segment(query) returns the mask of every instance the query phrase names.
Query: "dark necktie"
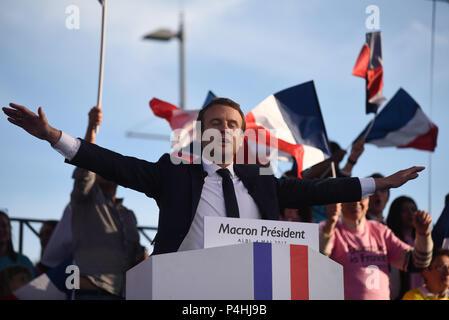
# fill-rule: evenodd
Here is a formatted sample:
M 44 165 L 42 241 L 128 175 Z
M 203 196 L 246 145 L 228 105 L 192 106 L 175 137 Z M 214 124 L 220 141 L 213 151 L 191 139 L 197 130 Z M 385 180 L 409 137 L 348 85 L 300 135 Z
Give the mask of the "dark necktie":
M 229 169 L 223 169 L 223 168 L 216 171 L 222 178 L 222 184 L 223 190 L 227 217 L 239 218 L 239 211 L 236 197 L 232 179 L 231 178 Z

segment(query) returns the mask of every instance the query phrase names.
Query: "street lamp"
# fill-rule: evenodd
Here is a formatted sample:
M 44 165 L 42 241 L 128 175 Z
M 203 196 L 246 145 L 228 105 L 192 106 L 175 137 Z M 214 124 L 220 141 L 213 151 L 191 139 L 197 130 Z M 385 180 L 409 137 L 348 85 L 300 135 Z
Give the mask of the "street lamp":
M 184 31 L 183 14 L 181 11 L 180 16 L 180 24 L 178 32 L 174 32 L 168 29 L 161 28 L 144 36 L 142 40 L 151 40 L 168 41 L 174 38 L 179 39 L 180 47 L 179 59 L 180 61 L 180 108 L 185 110 L 185 69 L 184 36 Z

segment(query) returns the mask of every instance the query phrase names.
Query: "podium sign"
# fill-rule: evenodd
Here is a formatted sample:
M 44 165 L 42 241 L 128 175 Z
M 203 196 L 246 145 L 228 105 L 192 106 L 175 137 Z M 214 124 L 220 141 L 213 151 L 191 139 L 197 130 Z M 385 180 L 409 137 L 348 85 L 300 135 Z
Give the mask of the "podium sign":
M 319 235 L 318 224 L 314 223 L 307 223 L 267 220 L 251 219 L 229 218 L 205 216 L 204 219 L 204 247 L 207 248 L 245 243 L 262 242 L 276 244 L 288 244 L 305 245 L 310 247 L 319 252 Z
M 310 247 L 299 245 L 291 245 L 264 243 L 248 243 L 235 245 L 163 254 L 152 256 L 126 272 L 126 299 L 181 300 L 317 300 L 335 299 L 339 300 L 344 298 L 343 282 L 343 267 Z

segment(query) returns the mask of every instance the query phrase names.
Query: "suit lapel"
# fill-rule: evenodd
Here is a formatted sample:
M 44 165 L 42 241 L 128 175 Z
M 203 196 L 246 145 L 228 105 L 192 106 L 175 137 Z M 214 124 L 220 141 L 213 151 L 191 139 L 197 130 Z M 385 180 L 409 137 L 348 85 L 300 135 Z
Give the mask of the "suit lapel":
M 263 219 L 268 219 L 273 215 L 270 215 L 268 211 L 271 209 L 267 207 L 267 199 L 264 199 L 266 196 L 263 191 L 259 189 L 258 178 L 258 167 L 251 167 L 248 165 L 234 165 L 234 170 L 236 174 L 241 180 L 244 185 L 248 191 L 249 195 L 253 198 L 260 212 Z
M 203 168 L 202 164 L 191 164 L 189 166 L 191 177 L 192 191 L 191 220 L 192 221 L 195 215 L 201 195 L 202 190 L 204 182 L 204 178 L 208 175 L 207 174 L 203 169 Z

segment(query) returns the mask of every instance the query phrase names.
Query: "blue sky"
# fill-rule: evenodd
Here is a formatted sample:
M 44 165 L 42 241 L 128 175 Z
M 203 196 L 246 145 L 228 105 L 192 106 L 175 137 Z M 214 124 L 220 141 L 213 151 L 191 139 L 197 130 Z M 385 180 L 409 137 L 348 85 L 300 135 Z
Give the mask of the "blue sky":
M 209 89 L 219 96 L 226 96 L 240 103 L 246 113 L 269 95 L 296 84 L 314 80 L 329 138 L 346 148 L 373 116 L 364 114 L 364 80 L 350 74 L 365 38 L 366 7 L 373 4 L 379 7 L 384 67 L 384 95 L 390 99 L 401 86 L 414 97 L 426 114 L 430 117 L 430 46 L 432 2 L 424 0 L 396 1 L 360 1 L 234 0 L 218 1 L 108 0 L 108 5 L 103 102 L 104 118 L 97 140 L 98 144 L 118 152 L 153 161 L 169 150 L 169 142 L 127 138 L 125 133 L 130 130 L 152 133 L 170 134 L 167 122 L 153 116 L 148 105 L 149 99 L 156 97 L 175 104 L 179 103 L 178 85 L 179 81 L 178 45 L 176 41 L 165 43 L 140 40 L 144 34 L 161 27 L 178 29 L 180 9 L 184 9 L 186 33 L 186 96 L 188 109 L 200 108 Z M 84 136 L 88 111 L 96 103 L 101 19 L 101 8 L 96 0 L 1 0 L 0 5 L 0 38 L 2 42 L 0 53 L 0 103 L 4 106 L 11 102 L 22 104 L 35 111 L 42 105 L 51 125 L 74 136 Z M 7 208 L 11 217 L 59 219 L 70 195 L 73 169 L 45 142 L 37 140 L 7 122 L 3 114 L 0 123 L 0 146 L 2 153 L 0 171 L 0 208 Z M 435 222 L 443 208 L 444 196 L 449 192 L 447 162 L 449 155 L 449 129 L 446 123 L 449 119 L 449 4 L 437 2 L 432 120 L 439 126 L 438 146 L 432 157 L 432 216 Z M 416 150 L 400 150 L 367 145 L 353 172 L 355 176 L 367 176 L 375 172 L 387 174 L 415 165 L 429 166 L 429 153 Z M 155 202 L 142 194 L 120 187 L 117 195 L 125 198 L 125 205 L 134 210 L 140 225 L 157 226 L 158 212 Z M 392 192 L 390 201 L 401 195 L 408 195 L 415 199 L 420 209 L 428 210 L 428 168 L 418 179 Z M 70 5 L 78 6 L 80 15 L 80 28 L 72 31 L 66 27 L 66 8 Z M 25 238 L 25 253 L 34 261 L 38 260 L 39 250 L 37 240 L 28 231 Z M 19 232 L 15 226 L 13 232 L 16 240 Z

